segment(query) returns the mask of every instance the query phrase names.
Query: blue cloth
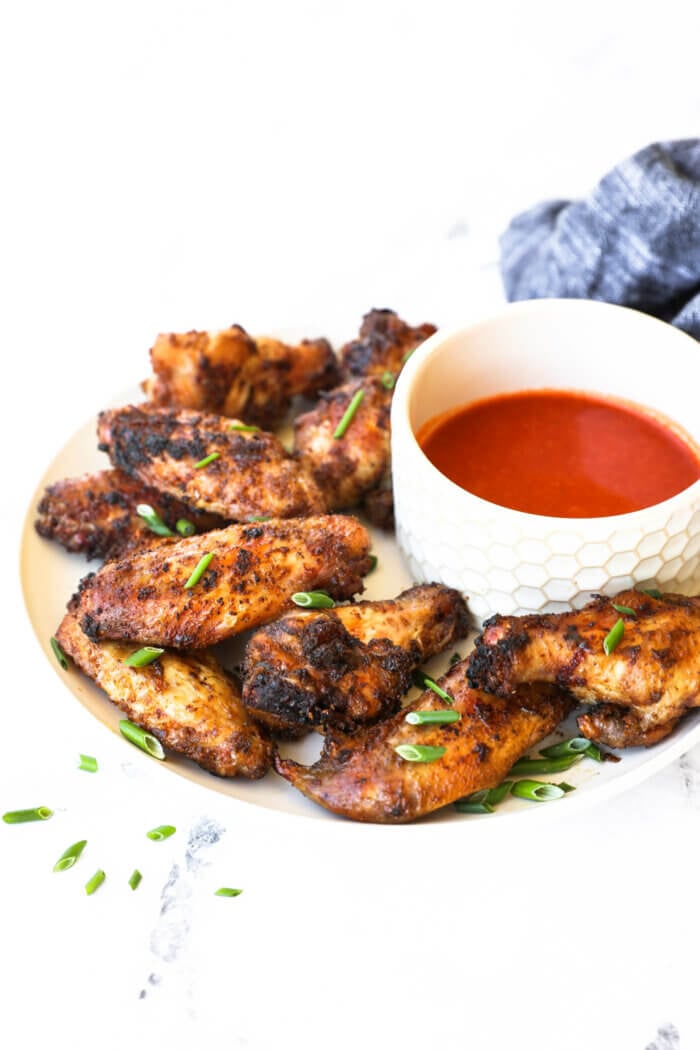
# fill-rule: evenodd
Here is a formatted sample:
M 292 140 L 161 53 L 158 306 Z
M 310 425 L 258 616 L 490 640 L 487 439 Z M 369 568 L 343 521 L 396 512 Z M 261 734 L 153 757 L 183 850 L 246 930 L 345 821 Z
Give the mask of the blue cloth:
M 500 239 L 500 272 L 508 300 L 554 297 L 598 299 L 639 309 L 669 322 L 700 339 L 700 138 L 651 144 L 606 173 L 588 198 L 574 201 L 558 200 L 543 202 L 515 217 Z

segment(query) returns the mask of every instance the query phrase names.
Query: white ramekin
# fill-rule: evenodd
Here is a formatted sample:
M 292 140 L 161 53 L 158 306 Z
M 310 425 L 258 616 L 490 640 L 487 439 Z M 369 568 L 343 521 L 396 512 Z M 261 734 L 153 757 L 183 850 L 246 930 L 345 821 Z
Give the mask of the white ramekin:
M 392 469 L 398 541 L 416 580 L 436 580 L 462 590 L 479 622 L 491 615 L 559 610 L 582 605 L 595 592 L 613 594 L 628 586 L 647 585 L 688 594 L 700 592 L 700 481 L 663 503 L 628 514 L 598 518 L 558 518 L 525 513 L 498 506 L 463 490 L 438 471 L 423 453 L 414 437 L 421 425 L 436 414 L 465 403 L 501 393 L 542 388 L 586 391 L 633 401 L 676 423 L 694 443 L 700 444 L 700 346 L 691 336 L 640 312 L 595 301 L 551 299 L 509 304 L 497 315 L 466 327 L 435 333 L 410 357 L 397 383 L 392 406 Z

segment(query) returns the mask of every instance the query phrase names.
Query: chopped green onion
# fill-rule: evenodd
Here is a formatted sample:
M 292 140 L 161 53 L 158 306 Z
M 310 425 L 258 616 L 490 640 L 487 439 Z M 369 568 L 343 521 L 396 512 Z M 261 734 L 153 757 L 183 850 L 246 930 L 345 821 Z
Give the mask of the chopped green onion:
M 98 769 L 98 763 L 96 758 L 81 753 L 79 756 L 78 768 L 83 771 L 96 772 Z
M 49 807 L 41 806 L 36 808 L 5 812 L 2 819 L 5 823 L 14 824 L 27 822 L 48 820 L 54 813 Z
M 385 371 L 381 377 L 381 381 L 384 388 L 388 390 L 392 390 L 395 386 L 396 378 L 393 372 L 389 371 Z
M 134 890 L 138 887 L 142 879 L 142 875 L 138 869 L 134 869 L 128 881 L 128 883 L 131 889 Z
M 176 522 L 176 530 L 178 534 L 184 537 L 188 537 L 194 534 L 196 530 L 193 523 L 186 519 L 182 518 Z
M 635 610 L 627 606 L 614 603 L 612 603 L 612 607 L 620 614 L 634 617 L 638 616 Z
M 81 855 L 87 843 L 87 840 L 81 840 L 68 847 L 57 861 L 53 868 L 53 872 L 59 872 L 70 869 L 74 865 Z
M 619 644 L 623 637 L 625 629 L 624 620 L 618 619 L 614 626 L 606 636 L 603 643 L 604 650 L 607 655 L 611 655 Z
M 566 793 L 564 789 L 556 784 L 528 779 L 522 779 L 514 782 L 511 789 L 511 794 L 516 797 L 538 802 L 544 802 L 561 798 Z
M 220 452 L 213 452 L 207 456 L 202 459 L 194 465 L 194 469 L 200 469 L 206 466 L 220 458 Z
M 251 523 L 256 522 L 265 522 L 271 520 L 271 515 L 253 515 L 248 517 L 247 521 Z
M 569 784 L 565 782 L 561 782 L 555 786 L 557 786 L 566 793 L 572 792 L 572 791 L 576 790 L 574 786 Z
M 454 805 L 456 810 L 461 813 L 476 814 L 490 814 L 494 812 L 494 806 L 486 802 L 470 801 L 466 799 L 456 801 Z
M 492 805 L 497 805 L 501 803 L 509 793 L 512 787 L 512 783 L 510 780 L 506 780 L 496 787 L 488 790 L 486 793 L 486 801 Z
M 68 663 L 66 655 L 55 637 L 51 637 L 50 640 L 51 647 L 59 664 L 63 670 L 68 670 Z
M 402 364 L 405 364 L 409 359 L 418 347 L 415 347 L 405 353 L 402 359 Z
M 160 657 L 165 650 L 162 648 L 151 646 L 145 646 L 133 653 L 122 661 L 124 665 L 135 668 L 142 668 L 149 665 Z
M 545 774 L 566 771 L 581 760 L 582 756 L 579 752 L 555 758 L 548 758 L 534 759 L 522 758 L 513 765 L 510 773 L 516 775 L 532 773 Z
M 577 755 L 584 754 L 590 745 L 590 741 L 584 737 L 573 737 L 541 750 L 540 755 L 546 758 L 558 758 L 570 755 Z
M 423 745 L 402 744 L 394 747 L 395 752 L 405 761 L 416 762 L 432 762 L 438 759 L 444 755 L 446 751 L 446 747 L 442 746 L 436 746 L 438 747 Z
M 225 887 L 221 887 L 215 891 L 215 895 L 225 897 L 236 897 L 244 891 L 240 889 Z
M 342 418 L 333 434 L 333 439 L 339 439 L 343 437 L 349 426 L 364 396 L 364 388 L 360 388 L 353 396 Z
M 458 663 L 461 662 L 462 658 L 461 654 L 458 652 L 454 652 L 450 658 L 450 666 L 453 666 Z
M 154 841 L 162 841 L 172 836 L 176 832 L 176 828 L 171 825 L 161 825 L 147 832 L 146 834 L 148 838 Z
M 512 787 L 512 781 L 506 780 L 496 787 L 475 792 L 454 803 L 458 811 L 470 813 L 493 812 L 495 806 L 499 805 L 509 793 Z
M 260 428 L 254 425 L 247 425 L 242 423 L 234 422 L 229 425 L 229 429 L 234 431 L 243 432 L 251 432 L 249 433 L 259 432 Z
M 184 585 L 185 589 L 189 589 L 195 586 L 200 580 L 214 557 L 213 551 L 208 553 L 203 555 L 187 581 Z
M 146 504 L 139 504 L 136 508 L 136 514 L 144 520 L 152 532 L 160 536 L 170 537 L 174 535 L 172 531 L 150 505 Z
M 151 734 L 145 731 L 127 720 L 120 720 L 119 725 L 120 731 L 124 737 L 141 749 L 153 757 L 161 760 L 165 760 L 165 754 L 159 740 Z
M 105 880 L 105 872 L 99 868 L 85 885 L 85 891 L 87 895 L 92 895 L 102 884 Z
M 419 669 L 412 674 L 414 685 L 419 688 L 432 690 L 437 695 L 447 703 L 453 704 L 455 700 L 430 677 Z
M 370 567 L 368 571 L 368 574 L 372 573 L 376 568 L 378 564 L 378 557 L 374 555 L 369 553 L 368 558 L 370 562 Z
M 298 606 L 304 608 L 333 608 L 335 604 L 334 600 L 323 591 L 311 591 L 307 592 L 297 592 L 292 595 L 291 600 Z
M 604 762 L 603 754 L 598 746 L 589 741 L 588 746 L 584 752 L 585 756 L 590 758 L 598 762 Z
M 642 589 L 642 593 L 644 593 L 649 596 L 655 599 L 661 599 L 663 595 L 659 589 L 655 588 L 650 588 L 646 589 Z
M 430 724 L 449 724 L 459 721 L 461 717 L 457 711 L 447 709 L 442 710 L 434 710 L 412 711 L 408 713 L 405 717 L 406 722 L 413 725 Z

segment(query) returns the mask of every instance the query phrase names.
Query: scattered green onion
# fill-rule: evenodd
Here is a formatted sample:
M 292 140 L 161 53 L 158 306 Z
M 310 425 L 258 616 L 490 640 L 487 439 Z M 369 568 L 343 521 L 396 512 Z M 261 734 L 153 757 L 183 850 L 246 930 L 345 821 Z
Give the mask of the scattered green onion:
M 334 600 L 323 591 L 311 591 L 307 592 L 297 592 L 292 595 L 291 600 L 298 606 L 304 608 L 333 608 L 335 604 Z
M 353 396 L 342 418 L 333 434 L 333 439 L 339 439 L 343 437 L 349 426 L 364 396 L 364 389 L 360 388 Z
M 612 607 L 620 614 L 634 617 L 638 616 L 635 610 L 627 606 L 614 603 L 612 603 Z
M 188 537 L 194 534 L 196 530 L 193 523 L 186 519 L 182 518 L 176 522 L 176 530 L 178 534 L 184 537 Z
M 128 881 L 128 883 L 131 889 L 134 890 L 138 887 L 142 879 L 142 875 L 138 869 L 134 869 Z
M 655 588 L 649 588 L 647 589 L 642 589 L 642 593 L 643 593 L 655 599 L 661 599 L 663 595 L 659 589 Z
M 396 378 L 393 372 L 389 371 L 385 371 L 381 377 L 381 381 L 384 388 L 388 390 L 392 390 L 395 386 Z
M 151 734 L 145 731 L 127 720 L 120 720 L 119 725 L 120 731 L 124 737 L 141 749 L 153 757 L 161 760 L 165 760 L 165 753 L 159 740 Z
M 566 793 L 564 789 L 556 784 L 540 781 L 528 779 L 522 779 L 514 782 L 511 789 L 511 794 L 516 797 L 538 802 L 545 802 L 561 798 Z
M 219 458 L 220 458 L 220 452 L 213 452 L 195 464 L 194 465 L 194 469 L 200 469 L 205 467 Z
M 515 775 L 528 774 L 545 774 L 566 771 L 581 760 L 582 756 L 579 752 L 555 758 L 546 758 L 536 759 L 522 758 L 514 764 L 510 772 Z
M 569 784 L 565 782 L 561 782 L 555 786 L 559 787 L 564 793 L 568 793 L 576 790 L 574 786 Z
M 36 808 L 5 812 L 2 819 L 5 823 L 12 824 L 47 820 L 53 815 L 53 811 L 49 807 L 41 806 Z
M 461 662 L 462 658 L 461 654 L 458 652 L 454 652 L 450 658 L 450 666 L 453 666 L 458 663 Z
M 151 646 L 145 646 L 133 653 L 122 661 L 124 665 L 135 668 L 142 668 L 149 665 L 160 657 L 165 650 L 162 648 Z
M 589 747 L 584 751 L 585 756 L 590 758 L 598 762 L 603 762 L 604 760 L 603 754 L 598 746 L 589 741 Z
M 368 571 L 368 574 L 373 572 L 376 568 L 378 564 L 378 557 L 372 554 L 369 554 L 368 556 L 370 563 L 370 567 Z
M 258 522 L 265 522 L 271 520 L 271 516 L 267 515 L 253 515 L 248 517 L 247 521 L 251 523 Z
M 87 843 L 87 840 L 81 840 L 68 847 L 57 861 L 53 868 L 53 872 L 59 872 L 67 870 L 74 866 L 74 865 L 81 855 Z
M 234 422 L 229 425 L 229 429 L 234 431 L 243 432 L 248 432 L 250 433 L 259 432 L 260 428 L 254 425 L 247 425 L 242 423 Z
M 415 347 L 405 353 L 402 359 L 402 364 L 405 364 L 409 359 L 418 347 Z
M 78 769 L 91 772 L 97 772 L 98 768 L 98 763 L 96 758 L 81 753 L 79 757 Z
M 447 709 L 442 710 L 434 710 L 412 711 L 408 713 L 405 717 L 406 722 L 413 725 L 430 724 L 449 724 L 459 721 L 461 717 L 457 711 Z
M 573 737 L 541 750 L 540 755 L 546 758 L 558 758 L 570 755 L 577 755 L 584 754 L 590 745 L 590 741 L 583 737 Z
M 420 670 L 416 670 L 412 676 L 414 684 L 419 688 L 432 690 L 437 695 L 447 703 L 454 704 L 454 699 L 429 676 Z
M 490 814 L 494 812 L 494 806 L 486 802 L 470 801 L 466 799 L 456 801 L 454 805 L 456 810 L 461 813 L 476 814 Z
M 146 834 L 149 839 L 153 841 L 162 841 L 172 836 L 176 832 L 176 828 L 171 825 L 161 825 L 147 832 Z
M 460 813 L 491 813 L 497 805 L 501 804 L 512 788 L 512 781 L 506 780 L 496 787 L 475 792 L 457 801 L 454 806 Z
M 623 637 L 625 628 L 623 619 L 618 619 L 614 626 L 606 636 L 603 643 L 604 650 L 607 655 L 611 655 L 619 644 Z
M 512 781 L 506 780 L 496 787 L 488 790 L 486 793 L 486 801 L 492 805 L 497 805 L 501 803 L 510 792 L 512 785 Z
M 50 640 L 51 647 L 59 664 L 63 670 L 68 670 L 68 663 L 66 655 L 55 637 L 51 637 Z
M 98 869 L 85 885 L 85 891 L 87 895 L 92 895 L 102 884 L 106 879 L 105 873 L 102 869 Z
M 225 887 L 221 887 L 215 891 L 215 895 L 225 897 L 236 897 L 244 891 L 240 889 Z
M 432 762 L 438 759 L 444 755 L 446 751 L 446 747 L 442 746 L 412 745 L 414 744 L 402 744 L 396 746 L 394 749 L 399 756 L 406 761 L 415 762 Z
M 144 520 L 152 532 L 160 536 L 169 537 L 175 535 L 172 531 L 150 505 L 146 504 L 139 504 L 136 508 L 136 514 Z
M 184 585 L 185 589 L 189 589 L 195 586 L 200 580 L 214 557 L 213 551 L 208 553 L 203 555 L 187 581 Z

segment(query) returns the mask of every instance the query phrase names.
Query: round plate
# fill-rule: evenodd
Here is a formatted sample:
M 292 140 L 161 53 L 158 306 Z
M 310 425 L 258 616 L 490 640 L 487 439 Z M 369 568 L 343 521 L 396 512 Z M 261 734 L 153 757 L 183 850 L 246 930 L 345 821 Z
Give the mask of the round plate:
M 99 564 L 86 562 L 83 556 L 66 552 L 57 543 L 40 538 L 34 529 L 35 509 L 46 485 L 63 478 L 109 467 L 108 459 L 96 449 L 95 419 L 81 427 L 52 461 L 40 483 L 25 520 L 21 550 L 21 578 L 27 612 L 44 653 L 73 697 L 110 731 L 119 737 L 118 722 L 122 715 L 101 690 L 73 666 L 67 674 L 59 669 L 49 643 L 64 613 L 66 604 L 81 577 Z M 566 780 L 577 788 L 556 805 L 531 803 L 509 798 L 489 816 L 462 816 L 450 806 L 405 828 L 469 823 L 470 827 L 503 826 L 506 820 L 534 819 L 537 814 L 570 812 L 575 808 L 604 799 L 634 785 L 661 769 L 700 741 L 700 710 L 691 712 L 668 739 L 650 749 L 631 748 L 621 753 L 621 761 L 600 763 L 585 758 L 565 773 Z M 158 763 L 144 755 L 143 760 L 163 771 L 164 776 L 175 774 L 197 786 L 241 802 L 283 814 L 339 822 L 338 818 L 303 797 L 272 771 L 261 780 L 220 779 L 204 771 L 189 760 L 168 752 L 166 762 Z M 366 580 L 365 599 L 391 598 L 413 583 L 393 536 L 370 527 L 373 553 L 379 558 L 376 570 Z M 321 737 L 312 733 L 304 741 L 283 746 L 284 752 L 310 764 L 320 752 Z M 224 662 L 231 666 L 239 662 L 245 635 L 232 644 L 227 642 Z M 436 677 L 447 668 L 451 651 L 425 666 Z M 576 733 L 573 717 L 548 742 Z M 140 402 L 142 397 L 135 388 L 114 403 Z M 472 639 L 459 644 L 460 654 L 467 655 Z M 346 828 L 371 826 L 342 821 Z M 562 773 L 549 779 L 561 779 Z

